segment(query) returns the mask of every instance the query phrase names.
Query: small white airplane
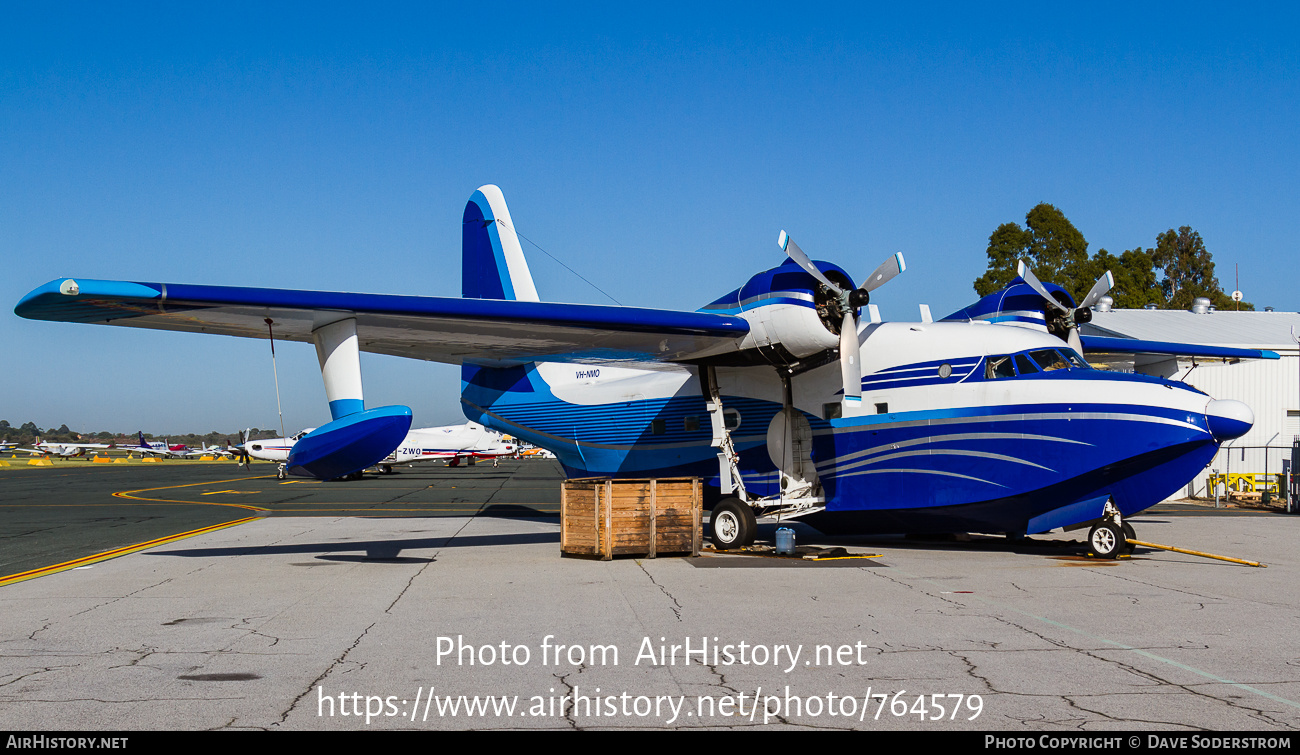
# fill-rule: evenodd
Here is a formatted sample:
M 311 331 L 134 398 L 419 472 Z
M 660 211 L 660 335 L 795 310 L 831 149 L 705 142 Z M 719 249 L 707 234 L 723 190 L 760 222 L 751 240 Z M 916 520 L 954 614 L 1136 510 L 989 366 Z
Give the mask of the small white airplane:
M 395 465 L 434 460 L 450 460 L 454 466 L 463 458 L 488 458 L 514 454 L 515 446 L 504 441 L 501 434 L 491 431 L 475 422 L 461 425 L 412 429 L 393 452 L 375 464 L 386 473 L 392 473 Z M 307 428 L 290 437 L 248 441 L 242 446 L 251 458 L 275 462 L 285 465 L 296 443 L 317 428 Z M 278 476 L 282 478 L 288 475 L 283 467 Z
M 238 447 L 243 449 L 249 457 L 260 460 L 282 463 L 287 461 L 296 442 L 317 428 L 307 428 L 291 436 L 267 439 L 247 440 Z
M 155 456 L 162 458 L 170 458 L 184 455 L 186 447 L 180 444 L 172 445 L 165 442 L 147 442 L 142 432 L 139 432 L 137 444 L 133 446 L 119 446 L 120 449 L 133 453 L 138 453 L 142 455 Z
M 462 459 L 510 456 L 516 453 L 517 446 L 506 441 L 501 433 L 490 430 L 475 422 L 462 424 L 411 430 L 401 444 L 387 457 L 377 463 L 385 473 L 393 473 L 393 466 L 431 460 L 449 460 L 449 466 L 457 466 Z
M 183 451 L 179 455 L 186 458 L 196 458 L 204 456 L 214 456 L 231 457 L 236 453 L 230 449 L 222 447 L 216 444 L 206 446 L 201 446 Z
M 1077 331 L 1111 283 L 1107 273 L 1079 303 L 1061 287 L 1039 282 L 1027 268 L 1005 288 L 937 322 L 882 322 L 870 301 L 871 293 L 905 269 L 901 253 L 893 256 L 858 284 L 838 265 L 810 260 L 783 230 L 777 242 L 787 258 L 695 312 L 541 302 L 503 196 L 496 186 L 482 186 L 467 203 L 462 222 L 462 298 L 423 297 L 59 278 L 31 292 L 14 309 L 25 318 L 269 338 L 315 343 L 333 421 L 299 438 L 285 460 L 290 472 L 331 480 L 371 466 L 398 448 L 411 427 L 408 407 L 363 408 L 359 351 L 460 364 L 462 406 L 468 419 L 555 453 L 569 477 L 702 477 L 714 543 L 721 549 L 741 547 L 754 539 L 757 515 L 798 518 L 827 533 L 1003 533 L 1012 538 L 1063 528 L 1089 528 L 1088 544 L 1096 555 L 1115 557 L 1134 536 L 1128 518 L 1162 500 L 1204 469 L 1222 444 L 1249 431 L 1254 413 L 1241 401 L 1217 400 L 1180 381 L 1093 369 L 1083 353 L 1147 353 L 1230 359 L 1278 358 L 1274 352 L 1084 336 Z
M 33 448 L 15 448 L 15 452 L 26 452 L 32 454 L 48 455 L 66 458 L 83 456 L 89 450 L 93 450 L 113 448 L 113 444 L 49 442 L 42 442 L 38 436 Z

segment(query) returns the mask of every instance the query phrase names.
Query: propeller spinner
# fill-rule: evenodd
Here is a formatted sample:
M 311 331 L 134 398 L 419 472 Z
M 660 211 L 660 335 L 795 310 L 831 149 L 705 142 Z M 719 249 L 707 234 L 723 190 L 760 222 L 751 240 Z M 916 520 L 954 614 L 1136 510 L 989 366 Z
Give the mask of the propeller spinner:
M 845 399 L 861 400 L 861 366 L 859 362 L 860 348 L 857 338 L 858 327 L 857 318 L 858 310 L 869 303 L 870 293 L 905 270 L 905 262 L 901 252 L 894 255 L 875 270 L 858 289 L 846 290 L 832 282 L 812 261 L 789 236 L 783 229 L 778 236 L 778 244 L 789 257 L 835 295 L 842 318 L 839 330 L 840 341 L 839 350 Z

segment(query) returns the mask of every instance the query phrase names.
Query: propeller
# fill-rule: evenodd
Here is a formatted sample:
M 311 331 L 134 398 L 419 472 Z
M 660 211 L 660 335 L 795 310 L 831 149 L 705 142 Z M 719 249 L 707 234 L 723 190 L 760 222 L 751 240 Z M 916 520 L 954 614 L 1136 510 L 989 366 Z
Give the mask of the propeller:
M 236 455 L 239 464 L 247 469 L 251 469 L 251 459 L 247 449 L 248 437 L 251 429 L 247 429 L 241 433 L 241 444 L 237 447 L 238 451 Z M 229 442 L 227 439 L 227 444 L 229 447 Z
M 1032 272 L 1024 260 L 1019 260 L 1017 268 L 1018 275 L 1059 313 L 1056 328 L 1049 321 L 1049 331 L 1062 328 L 1067 330 L 1065 339 L 1071 348 L 1082 355 L 1083 351 L 1078 329 L 1079 325 L 1090 321 L 1092 316 L 1091 308 L 1114 284 L 1112 273 L 1108 271 L 1098 279 L 1076 308 L 1070 308 L 1049 292 Z
M 859 362 L 860 348 L 857 338 L 857 311 L 869 303 L 870 293 L 905 270 L 905 262 L 901 252 L 892 256 L 878 267 L 858 289 L 846 290 L 833 282 L 823 273 L 789 236 L 783 229 L 778 236 L 778 245 L 796 263 L 815 278 L 830 292 L 834 294 L 842 319 L 839 330 L 840 343 L 839 348 L 845 399 L 861 400 L 861 366 Z

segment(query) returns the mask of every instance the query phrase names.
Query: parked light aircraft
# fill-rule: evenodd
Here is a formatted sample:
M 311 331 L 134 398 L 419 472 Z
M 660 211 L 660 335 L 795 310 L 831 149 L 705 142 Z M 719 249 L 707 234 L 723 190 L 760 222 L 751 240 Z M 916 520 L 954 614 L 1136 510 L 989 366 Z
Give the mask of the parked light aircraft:
M 459 425 L 414 429 L 409 432 L 398 447 L 391 453 L 376 463 L 385 473 L 392 473 L 395 465 L 434 460 L 449 460 L 454 463 L 463 458 L 488 458 L 513 454 L 516 446 L 505 442 L 500 434 L 473 422 Z M 317 428 L 307 428 L 290 437 L 248 441 L 242 446 L 252 458 L 286 464 L 296 442 Z M 281 470 L 280 477 L 284 476 L 286 470 Z
M 256 440 L 247 440 L 239 446 L 246 456 L 259 460 L 276 462 L 285 465 L 297 441 L 317 428 L 307 428 L 291 436 Z M 279 476 L 283 478 L 285 476 L 283 468 Z
M 464 424 L 411 430 L 401 444 L 387 457 L 377 463 L 385 473 L 393 473 L 393 466 L 421 461 L 440 460 L 449 460 L 454 467 L 461 459 L 490 458 L 513 455 L 517 449 L 515 444 L 507 442 L 502 435 L 474 422 Z
M 133 446 L 121 446 L 121 448 L 131 453 L 139 453 L 143 455 L 157 456 L 161 458 L 169 458 L 174 456 L 183 455 L 186 448 L 184 445 L 170 445 L 166 442 L 147 442 L 142 432 L 139 432 L 137 444 Z
M 113 448 L 112 444 L 50 442 L 42 442 L 38 436 L 32 448 L 18 448 L 14 451 L 57 456 L 64 458 L 83 456 L 87 450 L 95 450 Z
M 235 455 L 234 451 L 228 448 L 224 448 L 215 443 L 208 446 L 201 445 L 197 448 L 185 450 L 179 454 L 186 458 L 197 458 L 205 456 L 214 456 L 231 457 Z
M 1244 434 L 1254 422 L 1250 409 L 1237 401 L 1217 400 L 1182 382 L 1092 369 L 1079 351 L 1177 354 L 1215 358 L 1277 358 L 1270 352 L 1082 336 L 1076 330 L 1109 283 L 1105 276 L 1079 305 L 1061 287 L 1038 282 L 1026 268 L 1012 284 L 939 322 L 880 322 L 869 303 L 871 293 L 905 268 L 901 254 L 886 261 L 859 286 L 843 267 L 810 260 L 783 231 L 777 241 L 789 258 L 695 312 L 540 302 L 501 190 L 486 185 L 473 194 L 463 215 L 462 299 L 59 279 L 30 292 L 15 308 L 21 317 L 267 338 L 270 326 L 278 338 L 315 343 L 334 421 L 299 439 L 287 460 L 291 472 L 331 478 L 368 466 L 395 449 L 410 426 L 406 407 L 363 408 L 358 351 L 462 364 L 462 405 L 469 419 L 554 452 L 570 476 L 659 477 L 702 476 L 709 484 L 712 537 L 720 549 L 744 545 L 754 537 L 755 514 L 801 517 L 825 532 L 989 532 L 1022 535 L 1087 525 L 1093 552 L 1113 557 L 1133 530 L 1125 519 L 1165 498 L 1207 465 L 1221 443 Z

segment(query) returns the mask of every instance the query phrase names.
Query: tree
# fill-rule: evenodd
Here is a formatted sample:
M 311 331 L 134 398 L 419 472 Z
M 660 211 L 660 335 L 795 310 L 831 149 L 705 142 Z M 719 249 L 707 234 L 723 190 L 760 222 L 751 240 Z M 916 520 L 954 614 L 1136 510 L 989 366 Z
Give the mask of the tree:
M 1093 280 L 1086 277 L 1089 262 L 1086 240 L 1058 208 L 1046 203 L 1041 203 L 1028 211 L 1024 230 L 1017 223 L 1006 223 L 998 227 L 990 237 L 986 252 L 988 256 L 988 271 L 974 282 L 976 293 L 982 297 L 1001 289 L 1016 278 L 1017 261 L 1024 258 L 1039 279 L 1052 282 L 1065 288 L 1077 300 L 1091 287 Z
M 1176 232 L 1172 228 L 1158 236 L 1156 249 L 1152 251 L 1153 264 L 1163 272 L 1162 289 L 1166 300 L 1165 307 L 1173 309 L 1189 309 L 1196 298 L 1207 297 L 1216 308 L 1226 310 L 1238 307 L 1223 291 L 1215 274 L 1215 267 L 1211 256 L 1199 234 L 1188 226 L 1182 226 Z M 1242 302 L 1239 309 L 1254 310 L 1253 304 Z
M 1104 249 L 1099 250 L 1089 262 L 1086 280 L 1094 281 L 1110 270 L 1115 283 L 1108 293 L 1117 308 L 1140 309 L 1151 303 L 1163 308 L 1166 300 L 1158 279 L 1150 253 L 1140 248 L 1126 251 L 1120 256 L 1116 257 Z

